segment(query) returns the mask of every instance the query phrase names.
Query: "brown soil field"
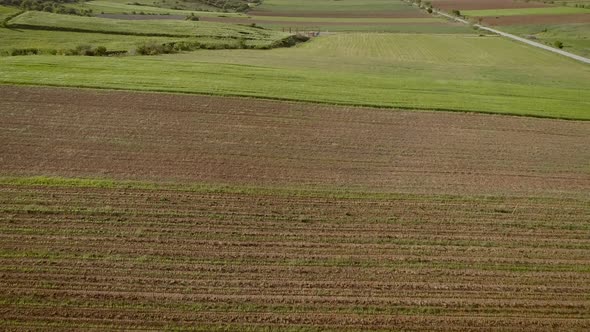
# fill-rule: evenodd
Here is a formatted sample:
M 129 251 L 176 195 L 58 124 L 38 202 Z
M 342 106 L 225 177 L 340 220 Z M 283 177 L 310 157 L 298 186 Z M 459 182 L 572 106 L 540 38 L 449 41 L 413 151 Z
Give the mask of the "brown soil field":
M 491 9 L 499 9 L 522 8 L 536 8 L 552 6 L 541 2 L 506 0 L 431 0 L 433 7 L 445 10 L 468 10 Z
M 239 193 L 206 191 L 76 188 L 11 185 L 0 185 L 0 325 L 4 331 L 33 330 L 139 330 L 263 331 L 276 330 L 318 331 L 399 330 L 460 331 L 587 331 L 590 327 L 590 203 L 587 199 L 528 198 L 477 198 L 421 195 L 335 197 L 312 194 Z
M 265 16 L 288 17 L 297 17 L 320 18 L 424 18 L 432 16 L 417 10 L 411 11 L 374 12 L 364 11 L 355 12 L 345 11 L 341 12 L 335 11 L 329 12 L 321 11 L 317 12 L 303 11 L 295 11 L 297 12 L 290 11 L 284 12 L 274 11 L 270 12 L 257 10 L 248 11 L 248 15 L 253 16 Z
M 0 328 L 7 331 L 54 330 L 327 331 L 393 330 L 414 331 L 586 331 L 590 329 L 590 159 L 588 122 L 446 112 L 415 112 L 296 103 L 253 99 L 97 90 L 0 86 Z M 22 177 L 39 175 L 115 179 L 101 182 L 52 180 L 22 181 Z
M 590 23 L 590 14 L 569 14 L 567 15 L 527 15 L 495 17 L 487 17 L 483 18 L 483 23 L 495 26 L 515 25 L 532 24 L 556 24 L 579 23 Z
M 0 119 L 0 165 L 1 175 L 20 176 L 38 175 L 174 182 L 188 182 L 279 187 L 313 187 L 380 192 L 491 195 L 588 196 L 590 189 L 589 149 L 590 135 L 587 122 L 448 112 L 419 112 L 320 105 L 240 98 L 72 89 L 0 86 Z
M 322 21 L 318 17 L 318 21 L 298 21 L 280 20 L 276 21 L 264 20 L 257 20 L 256 17 L 250 18 L 226 18 L 206 17 L 202 17 L 200 20 L 202 21 L 239 24 L 250 24 L 255 23 L 262 26 L 267 25 L 275 25 L 287 27 L 304 26 L 309 27 L 332 26 L 382 26 L 386 25 L 390 26 L 409 25 L 432 26 L 449 26 L 450 23 L 426 22 L 390 22 L 392 23 L 384 22 L 348 22 L 344 20 L 339 22 Z

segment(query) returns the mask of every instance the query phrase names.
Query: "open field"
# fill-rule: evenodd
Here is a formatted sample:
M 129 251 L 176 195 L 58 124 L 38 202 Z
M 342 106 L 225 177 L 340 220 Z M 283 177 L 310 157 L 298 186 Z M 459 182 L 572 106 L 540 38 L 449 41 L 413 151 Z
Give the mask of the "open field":
M 96 1 L 87 1 L 73 4 L 69 4 L 66 6 L 81 9 L 90 9 L 96 14 L 121 14 L 125 13 L 130 14 L 134 12 L 138 14 L 143 12 L 145 15 L 152 14 L 189 15 L 192 13 L 200 17 L 216 17 L 220 16 L 229 17 L 243 17 L 247 16 L 241 13 L 225 12 L 220 12 L 215 8 L 204 6 L 203 9 L 207 9 L 208 11 L 188 9 L 175 9 L 163 7 L 155 7 L 153 1 L 148 0 L 144 1 L 131 1 L 125 0 L 121 1 L 117 0 L 98 0 Z M 161 6 L 164 4 L 160 3 L 157 5 Z
M 170 20 L 141 21 L 133 20 L 118 20 L 102 18 L 66 15 L 29 11 L 9 21 L 9 26 L 16 28 L 51 30 L 83 32 L 95 32 L 115 34 L 158 36 L 193 37 L 202 36 L 224 38 L 235 38 L 269 40 L 276 40 L 286 37 L 287 34 L 244 26 L 220 24 L 209 22 L 201 22 Z
M 308 17 L 401 17 L 423 16 L 419 11 L 401 0 L 366 0 L 361 2 L 354 0 L 343 0 L 339 1 L 321 0 L 267 0 L 248 13 L 254 16 L 262 15 L 281 16 Z
M 193 42 L 199 41 L 204 42 L 203 38 L 183 38 L 157 37 L 126 35 L 115 35 L 99 33 L 68 32 L 64 31 L 26 30 L 18 30 L 0 29 L 0 36 L 3 42 L 0 46 L 0 55 L 8 53 L 14 49 L 22 49 L 33 48 L 38 49 L 40 53 L 47 54 L 55 51 L 72 49 L 80 45 L 104 46 L 110 51 L 129 51 L 141 45 L 152 43 L 162 44 L 173 41 L 178 42 L 182 41 Z M 230 42 L 227 40 L 210 40 L 211 43 Z
M 553 24 L 561 24 L 565 26 L 574 23 L 590 23 L 590 13 L 585 14 L 555 15 L 536 15 L 514 16 L 508 16 L 486 17 L 482 18 L 482 22 L 487 25 L 498 26 L 523 25 Z
M 330 331 L 514 331 L 590 331 L 590 66 L 433 15 L 402 0 L 267 0 L 246 14 L 223 12 L 226 4 L 243 6 L 247 0 L 148 0 L 98 0 L 65 5 L 108 17 L 87 17 L 28 12 L 7 21 L 0 34 L 0 330 L 13 331 Z M 546 43 L 562 42 L 567 51 L 588 52 L 588 22 L 548 24 L 548 16 L 586 19 L 587 14 L 567 14 L 580 8 L 510 0 L 434 0 L 434 8 L 499 12 L 568 11 L 557 15 L 519 15 L 486 17 L 509 31 Z M 18 11 L 0 6 L 0 21 Z M 322 30 L 308 39 L 295 32 Z M 519 25 L 501 24 L 515 19 Z
M 506 9 L 473 10 L 464 10 L 460 13 L 466 16 L 478 17 L 499 16 L 513 16 L 536 15 L 556 15 L 579 14 L 590 14 L 590 9 L 583 8 L 569 7 L 548 7 L 544 8 L 528 8 Z
M 46 88 L 1 87 L 0 121 L 3 125 L 0 167 L 4 175 L 21 176 L 103 177 L 116 179 L 281 187 L 304 187 L 384 192 L 477 195 L 525 195 L 565 197 L 589 194 L 590 182 L 588 163 L 590 156 L 586 147 L 590 138 L 586 122 L 429 112 L 411 112 L 326 106 L 249 99 Z
M 586 57 L 590 57 L 590 22 L 579 24 L 538 24 L 502 26 L 501 30 L 511 33 L 524 36 L 532 36 L 537 40 L 552 45 L 557 41 L 561 41 L 564 45 L 564 50 L 579 54 Z
M 471 10 L 494 9 L 530 8 L 539 8 L 551 6 L 541 2 L 531 1 L 498 0 L 497 0 L 431 0 L 433 7 L 447 11 L 455 10 Z
M 45 88 L 2 87 L 0 146 L 0 271 L 3 281 L 0 287 L 1 326 L 5 329 L 151 329 L 220 331 L 417 330 L 466 331 L 477 325 L 480 331 L 533 331 L 556 328 L 582 332 L 590 327 L 590 246 L 587 241 L 590 225 L 589 137 L 586 122 L 470 114 L 396 111 L 335 107 L 248 99 Z
M 587 240 L 590 212 L 587 200 L 516 198 L 482 198 L 392 195 L 383 197 L 370 195 L 338 198 L 331 195 L 260 192 L 242 193 L 238 190 L 192 189 L 104 189 L 81 186 L 58 187 L 39 185 L 34 180 L 28 185 L 1 184 L 0 262 L 3 281 L 0 287 L 2 315 L 1 325 L 5 329 L 138 329 L 224 331 L 246 331 L 391 330 L 467 331 L 478 325 L 478 331 L 532 331 L 558 329 L 581 332 L 590 328 L 590 250 Z
M 179 92 L 247 96 L 371 106 L 485 112 L 579 119 L 590 119 L 589 108 L 590 67 L 555 55 L 496 37 L 479 37 L 471 35 L 361 34 L 335 34 L 289 49 L 277 49 L 269 51 L 238 50 L 211 52 L 196 52 L 170 56 L 105 58 L 48 56 L 28 57 L 0 57 L 0 82 L 6 84 L 35 84 Z M 87 80 L 90 73 L 94 79 Z

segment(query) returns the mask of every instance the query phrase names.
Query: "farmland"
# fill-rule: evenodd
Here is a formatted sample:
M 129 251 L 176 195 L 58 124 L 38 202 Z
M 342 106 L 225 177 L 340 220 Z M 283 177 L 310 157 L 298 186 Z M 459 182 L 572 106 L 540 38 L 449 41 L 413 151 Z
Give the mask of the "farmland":
M 243 12 L 233 12 L 247 1 L 100 0 L 62 4 L 94 17 L 0 8 L 0 148 L 0 330 L 13 331 L 475 331 L 589 331 L 590 321 L 590 66 L 449 20 L 407 2 L 392 0 L 264 0 Z M 435 8 L 513 13 L 524 9 L 528 15 L 485 16 L 484 24 L 495 20 L 502 29 L 548 43 L 564 41 L 564 49 L 584 52 L 588 28 L 580 7 L 510 0 L 433 0 Z M 582 22 L 542 21 L 557 17 L 581 18 Z M 536 10 L 568 13 L 541 15 Z
M 0 83 L 37 84 L 178 92 L 192 92 L 221 95 L 248 96 L 354 105 L 502 113 L 576 119 L 588 119 L 589 70 L 587 66 L 496 37 L 480 37 L 473 35 L 357 34 L 329 35 L 294 48 L 265 51 L 247 50 L 239 51 L 199 52 L 157 57 L 96 58 L 36 57 L 0 57 L 2 69 Z M 86 80 L 88 72 L 93 72 L 94 80 Z M 368 81 L 360 87 L 358 81 Z M 151 68 L 147 72 L 140 68 Z
M 574 1 L 568 2 L 559 2 L 560 5 L 536 1 L 532 2 L 480 1 L 470 2 L 458 0 L 460 1 L 434 1 L 433 5 L 446 11 L 459 10 L 461 14 L 474 22 L 476 21 L 503 31 L 544 43 L 551 46 L 557 45 L 566 51 L 587 57 L 590 51 L 590 45 L 587 35 L 590 30 L 590 8 L 583 3 Z
M 588 329 L 589 232 L 587 125 L 581 122 L 433 112 L 418 113 L 227 98 L 45 88 L 4 87 L 1 113 L 3 130 L 1 194 L 2 324 L 7 329 L 41 327 L 86 329 L 317 330 L 405 329 L 464 330 L 476 324 L 484 330 L 518 325 L 520 330 L 544 329 L 556 323 L 570 330 Z

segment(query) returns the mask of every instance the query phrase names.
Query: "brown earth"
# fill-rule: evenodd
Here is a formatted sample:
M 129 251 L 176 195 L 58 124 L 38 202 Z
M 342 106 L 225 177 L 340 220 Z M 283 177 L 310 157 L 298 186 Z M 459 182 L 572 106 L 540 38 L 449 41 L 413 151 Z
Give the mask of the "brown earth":
M 433 7 L 444 10 L 469 10 L 492 9 L 528 8 L 534 8 L 547 7 L 552 6 L 540 2 L 508 0 L 431 0 Z
M 418 10 L 406 11 L 378 12 L 361 11 L 357 12 L 343 11 L 344 12 L 333 11 L 329 12 L 323 11 L 316 12 L 304 11 L 292 11 L 282 12 L 274 11 L 270 12 L 266 11 L 254 10 L 248 12 L 248 15 L 253 16 L 264 16 L 287 17 L 297 17 L 320 18 L 420 18 L 431 17 L 431 16 Z
M 501 195 L 588 196 L 590 187 L 589 151 L 590 135 L 588 122 L 462 113 L 397 111 L 388 109 L 341 107 L 240 98 L 48 88 L 0 86 L 0 119 L 0 169 L 2 174 L 20 176 L 42 175 L 175 182 L 223 183 L 237 185 L 340 188 L 350 190 L 410 193 Z
M 346 331 L 380 329 L 447 331 L 523 331 L 556 330 L 587 331 L 590 327 L 590 247 L 588 242 L 590 213 L 589 200 L 545 198 L 466 198 L 442 196 L 366 195 L 339 198 L 321 194 L 225 193 L 210 191 L 68 188 L 4 185 L 0 185 L 0 319 L 4 330 L 173 330 L 193 328 L 204 331 L 278 330 L 292 328 Z M 151 119 L 143 110 L 137 111 L 147 122 Z
M 489 25 L 496 26 L 514 25 L 535 24 L 556 24 L 579 23 L 590 23 L 590 14 L 569 14 L 567 15 L 527 15 L 496 17 L 484 17 L 482 22 Z
M 329 22 L 319 20 L 317 21 L 296 21 L 280 20 L 276 21 L 262 20 L 258 20 L 254 17 L 250 19 L 246 18 L 228 18 L 202 17 L 200 20 L 202 21 L 239 24 L 250 24 L 255 23 L 259 25 L 277 25 L 286 27 L 303 26 L 309 27 L 330 26 L 390 26 L 409 25 L 432 26 L 434 25 L 439 26 L 448 26 L 450 23 L 430 22 L 352 22 L 344 20 L 339 22 Z

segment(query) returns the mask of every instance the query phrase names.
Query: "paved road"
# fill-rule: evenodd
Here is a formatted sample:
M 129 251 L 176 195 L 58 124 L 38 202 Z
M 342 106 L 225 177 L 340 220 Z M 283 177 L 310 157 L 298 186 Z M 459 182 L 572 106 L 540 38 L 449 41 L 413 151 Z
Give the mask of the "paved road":
M 553 52 L 570 58 L 579 61 L 590 64 L 590 59 L 555 48 L 536 42 L 507 33 L 494 29 L 478 24 L 473 25 L 482 30 L 488 31 L 529 45 Z M 440 15 L 454 20 L 466 24 L 471 24 L 466 20 L 462 19 L 448 14 L 440 11 L 434 10 L 435 13 Z

